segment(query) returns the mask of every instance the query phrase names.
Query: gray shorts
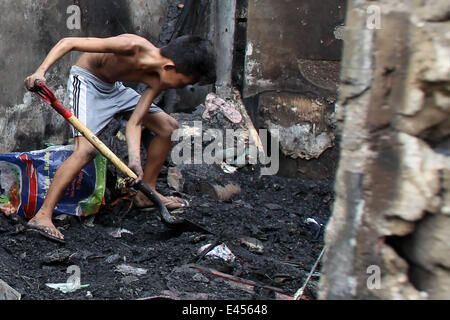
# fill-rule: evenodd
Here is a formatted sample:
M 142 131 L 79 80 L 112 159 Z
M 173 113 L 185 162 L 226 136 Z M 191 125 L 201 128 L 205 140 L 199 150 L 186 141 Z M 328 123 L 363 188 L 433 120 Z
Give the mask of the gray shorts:
M 112 84 L 104 82 L 88 71 L 78 66 L 72 66 L 69 77 L 67 87 L 69 98 L 71 112 L 96 135 L 118 114 L 124 112 L 133 111 L 140 99 L 141 95 L 131 88 L 126 87 L 120 82 L 116 82 Z M 157 113 L 164 111 L 152 103 L 149 109 L 149 113 Z M 73 136 L 82 136 L 76 129 L 72 128 Z

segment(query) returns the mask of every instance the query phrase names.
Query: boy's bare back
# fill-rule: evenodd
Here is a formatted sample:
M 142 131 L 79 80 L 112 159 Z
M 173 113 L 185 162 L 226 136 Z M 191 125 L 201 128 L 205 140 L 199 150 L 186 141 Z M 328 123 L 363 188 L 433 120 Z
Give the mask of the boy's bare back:
M 159 76 L 154 67 L 166 59 L 159 54 L 159 49 L 155 47 L 152 43 L 145 39 L 136 35 L 129 34 L 125 34 L 115 37 L 114 42 L 120 42 L 119 46 L 123 48 L 123 52 L 107 53 L 87 52 L 82 54 L 76 65 L 89 71 L 105 82 L 112 83 L 118 81 L 141 82 L 150 85 L 159 80 Z M 101 43 L 96 44 L 97 40 L 92 40 L 88 38 L 84 41 L 94 42 L 91 45 L 101 47 Z
M 86 69 L 105 82 L 113 83 L 117 81 L 124 81 L 145 83 L 156 92 L 169 88 L 180 88 L 195 82 L 194 78 L 176 72 L 175 65 L 172 60 L 161 55 L 160 49 L 156 47 L 145 38 L 131 34 L 125 34 L 108 38 L 65 38 L 59 41 L 55 47 L 50 51 L 46 58 L 36 72 L 25 80 L 26 85 L 29 89 L 33 87 L 36 80 L 41 80 L 45 81 L 45 74 L 52 65 L 63 56 L 71 51 L 79 51 L 84 52 L 79 59 L 76 65 Z

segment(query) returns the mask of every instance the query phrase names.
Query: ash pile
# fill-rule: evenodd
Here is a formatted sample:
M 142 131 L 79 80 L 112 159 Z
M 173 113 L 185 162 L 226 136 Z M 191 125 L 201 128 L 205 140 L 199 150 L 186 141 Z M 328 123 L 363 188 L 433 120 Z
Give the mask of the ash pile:
M 330 215 L 333 202 L 333 181 L 325 181 L 285 178 L 261 173 L 266 166 L 254 161 L 252 147 L 258 148 L 258 140 L 251 136 L 255 131 L 237 94 L 222 98 L 212 93 L 191 113 L 171 113 L 179 122 L 179 136 L 174 138 L 174 146 L 158 178 L 157 191 L 166 196 L 174 195 L 189 200 L 189 207 L 172 213 L 195 223 L 199 229 L 172 229 L 163 224 L 156 213 L 139 210 L 132 205 L 135 190 L 126 187 L 121 176 L 113 165 L 108 164 L 105 204 L 97 214 L 87 217 L 59 216 L 54 223 L 64 232 L 67 244 L 63 246 L 23 232 L 22 222 L 13 215 L 0 215 L 0 277 L 11 296 L 26 299 L 201 299 L 207 300 L 292 299 L 297 298 L 316 299 L 320 274 L 320 258 L 324 248 L 323 231 Z M 123 122 L 115 119 L 99 137 L 127 164 L 127 152 Z M 67 268 L 74 265 L 81 271 L 81 282 L 77 290 L 67 291 Z M 142 153 L 145 160 L 145 150 L 152 137 L 151 132 L 145 132 Z M 233 144 L 226 144 L 226 131 L 237 133 L 232 136 Z M 223 139 L 205 139 L 219 132 L 223 133 Z M 266 158 L 276 153 L 271 150 Z M 215 160 L 208 164 L 204 159 Z

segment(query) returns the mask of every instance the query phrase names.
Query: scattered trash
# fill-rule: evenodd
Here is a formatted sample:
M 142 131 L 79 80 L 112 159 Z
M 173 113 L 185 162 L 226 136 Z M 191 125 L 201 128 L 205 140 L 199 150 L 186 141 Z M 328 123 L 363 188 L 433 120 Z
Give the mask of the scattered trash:
M 95 220 L 95 216 L 92 216 L 88 218 L 83 224 L 85 227 L 89 227 L 90 228 L 95 227 L 94 220 Z
M 148 269 L 133 267 L 129 265 L 123 264 L 116 266 L 115 271 L 120 273 L 124 275 L 133 275 L 140 276 L 146 274 L 148 271 Z
M 318 240 L 324 230 L 324 223 L 318 217 L 314 216 L 310 218 L 306 218 L 305 223 L 311 227 L 314 233 L 313 238 L 313 240 Z
M 220 166 L 225 173 L 232 174 L 236 172 L 238 168 L 234 166 L 228 164 L 224 162 L 220 164 Z
M 274 274 L 272 278 L 274 283 L 278 284 L 276 285 L 281 285 L 288 281 L 292 281 L 294 279 L 291 275 L 287 274 Z
M 129 234 L 133 234 L 132 232 L 126 229 L 122 228 L 118 228 L 108 233 L 113 237 L 116 238 L 121 238 L 123 233 Z
M 261 254 L 264 252 L 264 248 L 263 244 L 260 240 L 250 237 L 242 237 L 240 241 L 241 245 L 251 252 Z
M 200 235 L 194 236 L 190 238 L 190 242 L 194 244 L 198 243 L 204 240 L 206 240 L 206 236 L 202 234 L 203 235 Z
M 178 168 L 174 167 L 169 167 L 168 169 L 167 180 L 168 186 L 172 188 L 178 192 L 182 192 L 184 183 L 183 181 L 183 177 L 181 172 Z
M 217 184 L 212 184 L 208 182 L 200 184 L 200 192 L 208 195 L 212 198 L 216 200 L 229 200 L 231 199 L 233 195 L 240 193 L 242 191 L 239 185 L 234 184 L 230 183 L 224 186 L 221 186 Z
M 109 256 L 105 259 L 105 261 L 106 263 L 111 264 L 118 262 L 120 259 L 120 255 L 118 254 L 114 254 Z
M 205 255 L 212 258 L 214 258 L 223 260 L 226 262 L 234 262 L 236 257 L 234 255 L 231 251 L 226 245 L 222 243 L 221 245 L 216 246 Z M 206 244 L 199 249 L 198 255 L 201 255 L 203 251 L 208 249 L 209 248 L 211 244 Z
M 21 294 L 17 291 L 11 287 L 5 282 L 2 280 L 0 280 L 0 300 L 20 300 L 21 298 Z
M 217 270 L 198 265 L 191 264 L 193 265 L 187 265 L 187 267 L 201 272 L 207 274 L 217 277 L 221 278 L 232 287 L 238 288 L 247 292 L 254 295 L 259 291 L 263 290 L 268 294 L 274 295 L 275 300 L 293 300 L 293 297 L 288 295 L 284 293 L 281 289 L 273 287 L 261 285 L 253 281 L 241 278 L 228 274 L 217 271 Z
M 240 112 L 234 108 L 222 98 L 218 97 L 213 93 L 209 93 L 206 98 L 205 101 L 206 110 L 203 114 L 203 118 L 207 121 L 211 117 L 209 113 L 218 109 L 233 123 L 240 123 L 242 120 L 242 116 Z
M 126 140 L 126 136 L 120 131 L 118 131 L 116 135 L 116 137 L 120 140 L 125 142 Z
M 117 177 L 116 183 L 114 189 L 118 191 L 120 194 L 125 195 L 130 193 L 130 191 L 129 189 L 126 181 L 125 178 L 119 177 Z
M 91 292 L 89 291 L 87 291 L 86 296 L 88 298 L 93 298 L 93 296 Z
M 45 254 L 42 258 L 42 263 L 45 264 L 54 264 L 63 263 L 69 260 L 69 259 L 73 253 L 67 249 L 61 248 L 62 249 L 57 249 L 49 252 Z
M 78 286 L 79 287 L 76 286 L 72 283 L 46 283 L 45 285 L 53 289 L 55 289 L 59 290 L 64 293 L 73 292 L 74 292 L 77 290 L 89 287 L 89 284 L 86 284 Z

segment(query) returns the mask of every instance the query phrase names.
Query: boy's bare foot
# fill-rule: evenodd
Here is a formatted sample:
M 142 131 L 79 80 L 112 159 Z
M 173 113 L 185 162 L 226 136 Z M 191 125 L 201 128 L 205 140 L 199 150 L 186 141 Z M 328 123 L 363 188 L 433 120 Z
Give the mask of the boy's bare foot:
M 164 204 L 168 210 L 182 209 L 188 206 L 188 202 L 178 197 L 170 196 L 171 197 L 166 197 L 153 190 L 153 191 L 161 200 Z M 136 207 L 140 209 L 153 208 L 155 208 L 155 204 L 139 191 L 136 196 L 135 199 Z
M 43 236 L 49 239 L 64 243 L 64 235 L 56 228 L 52 222 L 52 220 L 44 215 L 42 215 L 38 212 L 27 224 L 27 229 L 34 230 L 38 232 Z

